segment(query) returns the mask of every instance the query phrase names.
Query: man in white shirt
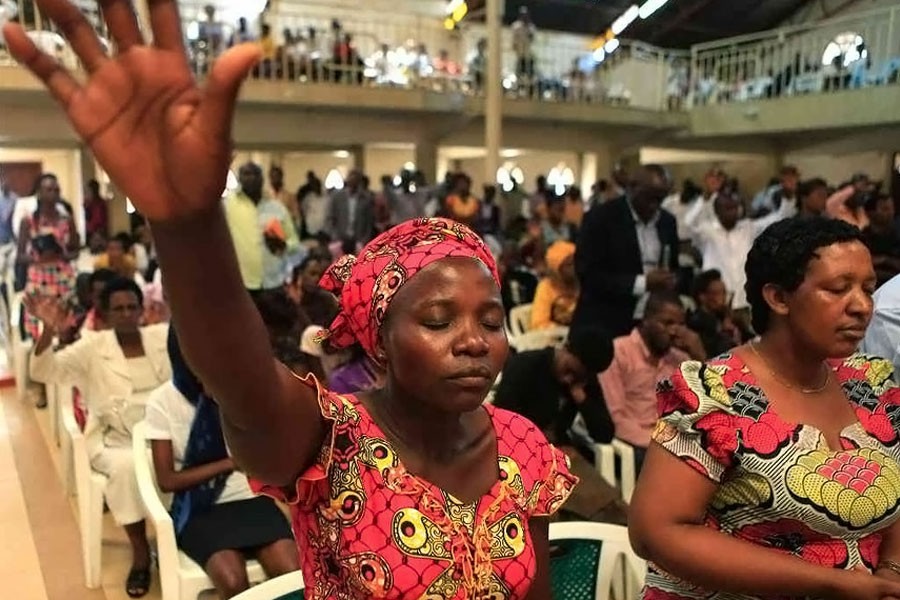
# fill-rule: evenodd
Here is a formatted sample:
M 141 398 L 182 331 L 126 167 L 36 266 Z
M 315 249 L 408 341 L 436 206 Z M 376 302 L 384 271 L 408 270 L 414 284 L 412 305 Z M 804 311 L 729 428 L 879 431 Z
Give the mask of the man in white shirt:
M 714 201 L 712 220 L 705 218 L 705 205 L 701 202 L 696 203 L 685 218 L 686 225 L 690 231 L 693 243 L 700 252 L 703 260 L 702 269 L 706 271 L 714 269 L 719 271 L 731 297 L 731 308 L 736 311 L 749 311 L 749 306 L 744 288 L 746 282 L 745 267 L 746 258 L 756 238 L 766 227 L 782 218 L 782 212 L 775 212 L 763 218 L 753 220 L 740 218 L 742 207 L 740 199 L 730 195 L 718 195 Z
M 894 366 L 895 379 L 900 375 L 900 276 L 896 276 L 883 285 L 874 295 L 874 312 L 865 337 L 861 346 L 861 351 L 890 360 Z

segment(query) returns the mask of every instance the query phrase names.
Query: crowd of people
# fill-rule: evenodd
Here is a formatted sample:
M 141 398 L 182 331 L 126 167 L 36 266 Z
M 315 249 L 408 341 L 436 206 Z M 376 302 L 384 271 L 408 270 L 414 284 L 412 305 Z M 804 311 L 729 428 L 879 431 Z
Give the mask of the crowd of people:
M 699 189 L 688 181 L 678 192 L 665 168 L 652 164 L 615 172 L 583 198 L 578 188 L 552 189 L 539 177 L 535 193 L 506 196 L 489 186 L 478 199 L 466 174 L 454 173 L 432 188 L 415 172 L 384 178 L 381 191 L 372 192 L 363 173 L 350 173 L 342 190 L 326 192 L 314 173 L 296 194 L 285 189 L 285 172 L 248 163 L 239 169 L 239 187 L 221 199 L 230 159 L 229 127 L 238 86 L 260 60 L 260 49 L 240 44 L 227 53 L 216 84 L 169 107 L 155 102 L 191 80 L 187 60 L 172 66 L 171 80 L 148 68 L 185 50 L 174 2 L 157 2 L 153 45 L 128 55 L 140 39 L 126 0 L 108 1 L 105 15 L 123 56 L 108 56 L 76 34 L 87 22 L 67 0 L 39 0 L 42 10 L 69 35 L 93 75 L 80 84 L 36 48 L 19 26 L 3 28 L 10 51 L 47 84 L 105 169 L 142 215 L 131 234 L 110 237 L 101 189 L 92 182 L 84 195 L 89 244 L 81 251 L 71 205 L 61 200 L 57 178 L 42 174 L 32 199 L 3 194 L 0 233 L 13 248 L 26 310 L 22 325 L 35 339 L 30 368 L 34 381 L 79 388 L 92 468 L 107 476 L 106 503 L 134 550 L 127 595 L 140 598 L 149 591 L 151 558 L 130 450 L 133 425 L 146 422 L 159 486 L 176 494 L 172 510 L 179 548 L 204 567 L 223 598 L 247 589 L 245 559 L 253 555 L 271 576 L 302 568 L 308 597 L 550 598 L 552 592 L 550 518 L 627 523 L 635 552 L 651 561 L 644 599 L 794 597 L 877 600 L 900 597 L 900 396 L 890 361 L 858 352 L 878 348 L 896 359 L 900 333 L 891 327 L 899 284 L 894 202 L 863 174 L 833 188 L 788 166 L 756 198 L 741 197 L 738 181 L 712 168 Z M 591 466 L 595 445 L 616 439 L 632 447 L 640 480 L 627 513 L 619 495 Z M 531 304 L 531 329 L 566 327 L 562 344 L 512 353 L 506 330 L 511 308 Z M 118 77 L 145 90 L 120 107 L 104 103 Z M 187 117 L 178 135 L 166 124 Z M 290 506 L 290 525 L 274 501 Z

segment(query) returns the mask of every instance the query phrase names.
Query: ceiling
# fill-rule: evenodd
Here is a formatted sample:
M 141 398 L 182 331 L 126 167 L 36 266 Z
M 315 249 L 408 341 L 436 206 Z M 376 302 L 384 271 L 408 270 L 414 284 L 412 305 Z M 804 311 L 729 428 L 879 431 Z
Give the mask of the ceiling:
M 778 26 L 805 4 L 814 0 L 669 0 L 665 6 L 645 21 L 637 20 L 622 34 L 623 38 L 640 40 L 659 46 L 671 48 L 686 48 L 693 44 L 770 29 Z M 505 0 L 505 22 L 509 24 L 516 19 L 521 6 L 528 6 L 537 28 L 584 34 L 600 34 L 634 2 L 630 0 Z M 476 18 L 483 15 L 484 0 L 468 0 L 470 11 Z

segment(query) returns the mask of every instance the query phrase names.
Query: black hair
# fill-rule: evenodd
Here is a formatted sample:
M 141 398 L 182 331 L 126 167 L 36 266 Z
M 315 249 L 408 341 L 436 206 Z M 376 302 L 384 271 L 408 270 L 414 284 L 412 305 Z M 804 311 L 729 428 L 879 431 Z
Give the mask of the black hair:
M 695 299 L 707 291 L 712 283 L 722 280 L 722 275 L 720 271 L 715 269 L 711 269 L 703 272 L 696 276 L 693 282 L 692 290 L 692 294 Z
M 881 193 L 877 193 L 875 194 L 867 194 L 865 197 L 865 203 L 864 207 L 866 212 L 873 212 L 877 209 L 880 202 L 885 201 L 889 201 L 894 202 L 891 196 Z
M 771 311 L 763 296 L 763 287 L 772 284 L 787 292 L 795 291 L 803 282 L 810 262 L 818 256 L 818 249 L 836 244 L 862 240 L 860 229 L 841 220 L 818 217 L 805 219 L 786 219 L 770 226 L 757 238 L 748 254 L 745 267 L 746 279 L 745 291 L 752 310 L 752 326 L 758 334 L 764 334 L 770 325 Z
M 321 255 L 317 253 L 311 252 L 293 269 L 291 279 L 292 283 L 298 282 L 303 272 L 312 262 L 321 262 L 323 259 Z
M 59 181 L 56 175 L 52 173 L 42 173 L 36 178 L 33 189 L 33 195 L 37 195 L 40 189 L 41 184 L 46 180 Z
M 125 232 L 118 233 L 109 240 L 110 242 L 115 241 L 121 244 L 125 252 L 130 251 L 134 243 L 133 237 Z
M 105 286 L 109 284 L 112 281 L 118 278 L 115 272 L 109 269 L 99 269 L 90 274 L 90 283 L 92 287 L 97 283 L 101 283 Z
M 645 306 L 644 315 L 645 318 L 653 316 L 661 312 L 664 307 L 669 306 L 676 306 L 683 309 L 684 306 L 679 295 L 674 292 L 656 292 L 649 295 Z
M 282 288 L 263 291 L 254 298 L 255 305 L 264 323 L 274 338 L 291 335 L 309 325 L 308 319 L 301 323 L 301 314 L 297 307 Z
M 828 189 L 828 184 L 823 178 L 813 178 L 803 182 L 798 186 L 798 194 L 801 199 L 807 197 L 817 189 Z
M 132 292 L 137 298 L 139 306 L 143 306 L 143 302 L 144 298 L 143 293 L 140 288 L 134 280 L 121 277 L 117 277 L 107 283 L 100 296 L 100 308 L 104 313 L 109 311 L 111 298 L 113 294 L 123 292 Z
M 612 336 L 602 327 L 595 324 L 587 324 L 583 326 L 575 326 L 570 329 L 565 346 L 567 350 L 579 359 L 589 374 L 601 373 L 607 369 L 612 362 L 613 354 L 613 345 Z

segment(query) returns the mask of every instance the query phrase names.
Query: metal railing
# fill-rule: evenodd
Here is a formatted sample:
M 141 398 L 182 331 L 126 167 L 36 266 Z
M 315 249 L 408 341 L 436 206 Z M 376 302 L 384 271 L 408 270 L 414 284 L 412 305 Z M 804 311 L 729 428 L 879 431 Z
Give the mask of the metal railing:
M 467 24 L 462 30 L 448 31 L 433 14 L 395 13 L 384 16 L 372 9 L 356 15 L 345 6 L 330 12 L 326 6 L 284 5 L 242 25 L 228 13 L 205 14 L 205 0 L 183 0 L 180 4 L 190 62 L 199 77 L 206 75 L 216 57 L 236 41 L 259 40 L 266 56 L 251 76 L 257 80 L 283 81 L 306 85 L 334 85 L 426 89 L 437 92 L 479 95 L 483 92 L 486 56 L 479 43 L 487 35 L 482 24 Z M 508 97 L 550 102 L 597 103 L 627 105 L 656 110 L 680 109 L 682 93 L 669 94 L 673 72 L 687 64 L 687 55 L 633 42 L 623 42 L 621 47 L 599 64 L 593 62 L 589 37 L 536 30 L 527 64 L 513 51 L 512 31 L 508 28 L 503 31 L 503 87 Z M 57 57 L 68 67 L 78 68 L 77 60 L 64 40 L 36 9 L 33 0 L 0 0 L 0 21 L 14 13 L 42 48 Z M 108 37 L 95 0 L 76 0 L 104 40 Z M 13 63 L 0 42 L 0 65 Z M 262 22 L 267 26 L 268 35 L 263 37 Z
M 900 7 L 895 6 L 818 22 L 789 27 L 697 45 L 692 48 L 691 71 L 691 105 L 720 104 L 807 94 L 815 94 L 893 84 L 900 78 Z

